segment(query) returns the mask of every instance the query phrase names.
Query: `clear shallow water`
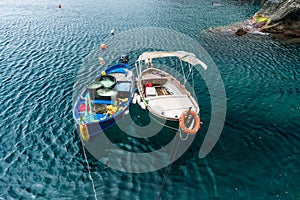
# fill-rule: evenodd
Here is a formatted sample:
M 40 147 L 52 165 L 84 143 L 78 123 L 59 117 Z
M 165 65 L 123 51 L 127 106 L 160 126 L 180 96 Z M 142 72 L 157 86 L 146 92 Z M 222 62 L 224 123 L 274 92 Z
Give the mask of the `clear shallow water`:
M 61 2 L 43 1 L 0 1 L 0 72 L 1 76 L 0 98 L 1 106 L 0 139 L 1 143 L 0 158 L 0 197 L 7 199 L 31 198 L 52 199 L 93 199 L 93 193 L 82 151 L 82 146 L 75 130 L 72 114 L 73 89 L 78 83 L 76 79 L 79 70 L 83 68 L 87 73 L 92 70 L 89 66 L 89 56 L 98 49 L 101 42 L 108 38 L 108 34 L 113 27 L 118 32 L 144 27 L 164 27 L 187 34 L 198 41 L 208 52 L 220 70 L 225 86 L 227 98 L 227 117 L 221 137 L 214 149 L 206 158 L 199 160 L 198 155 L 199 148 L 208 127 L 210 112 L 209 94 L 204 88 L 201 94 L 201 117 L 204 124 L 193 144 L 182 158 L 175 162 L 172 166 L 162 198 L 167 199 L 300 199 L 299 176 L 300 156 L 299 151 L 300 87 L 299 83 L 300 51 L 299 46 L 285 45 L 266 37 L 254 36 L 237 37 L 230 35 L 221 35 L 204 32 L 207 28 L 229 24 L 251 16 L 259 7 L 252 5 L 247 5 L 228 1 L 224 7 L 212 7 L 211 2 L 185 1 L 140 1 L 130 0 L 111 3 L 99 1 L 65 1 Z M 90 157 L 91 169 L 99 199 L 157 199 L 166 169 L 143 174 L 125 173 L 110 169 Z M 136 142 L 123 135 L 118 144 L 123 145 L 125 149 L 133 149 Z M 151 150 L 151 147 L 141 144 L 137 148 Z M 132 57 L 136 57 L 140 52 L 133 52 Z M 62 9 L 57 8 L 58 3 L 62 3 Z

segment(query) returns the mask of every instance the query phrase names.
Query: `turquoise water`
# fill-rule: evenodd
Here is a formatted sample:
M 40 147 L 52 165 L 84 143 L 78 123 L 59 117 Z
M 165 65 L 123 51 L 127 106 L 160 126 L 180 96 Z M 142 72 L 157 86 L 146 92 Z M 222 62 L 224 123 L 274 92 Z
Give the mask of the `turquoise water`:
M 160 195 L 164 199 L 300 199 L 300 147 L 299 127 L 300 111 L 300 47 L 296 45 L 287 45 L 267 37 L 248 35 L 242 37 L 226 34 L 215 34 L 204 31 L 211 27 L 226 25 L 247 18 L 259 9 L 258 5 L 244 4 L 234 1 L 224 1 L 225 7 L 212 7 L 210 1 L 180 1 L 135 0 L 107 2 L 103 1 L 28 1 L 0 1 L 0 8 L 0 87 L 0 139 L 1 143 L 0 158 L 0 197 L 4 199 L 93 199 L 94 195 L 83 153 L 81 141 L 76 132 L 72 115 L 74 88 L 81 87 L 78 78 L 78 71 L 83 70 L 88 74 L 94 70 L 90 56 L 99 49 L 101 42 L 109 39 L 109 33 L 112 28 L 116 28 L 116 34 L 139 28 L 155 27 L 166 28 L 188 35 L 200 43 L 210 55 L 217 66 L 223 79 L 227 98 L 227 109 L 225 125 L 218 143 L 210 154 L 202 160 L 198 158 L 199 149 L 208 128 L 210 116 L 210 97 L 203 82 L 199 80 L 199 85 L 204 87 L 200 91 L 202 128 L 192 145 L 184 155 L 173 164 L 167 177 L 164 192 Z M 166 173 L 166 168 L 153 172 L 138 174 L 126 173 L 111 169 L 89 156 L 89 161 L 98 199 L 157 199 Z M 126 149 L 133 150 L 135 142 L 123 135 L 118 142 Z M 142 50 L 138 49 L 130 54 L 132 64 Z M 144 143 L 140 143 L 138 148 L 152 150 Z M 56 7 L 59 3 L 63 4 L 61 10 Z M 124 37 L 124 44 L 130 42 Z M 117 61 L 118 56 L 111 59 Z M 89 82 L 87 78 L 81 82 Z

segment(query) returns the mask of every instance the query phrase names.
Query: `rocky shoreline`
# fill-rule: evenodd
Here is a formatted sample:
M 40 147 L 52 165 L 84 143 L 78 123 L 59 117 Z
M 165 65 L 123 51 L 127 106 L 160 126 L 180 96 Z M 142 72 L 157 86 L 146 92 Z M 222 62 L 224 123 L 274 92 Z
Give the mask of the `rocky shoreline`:
M 257 13 L 254 14 L 252 18 L 246 20 L 229 26 L 213 28 L 209 29 L 209 31 L 216 32 L 228 32 L 240 36 L 250 33 L 251 34 L 270 35 L 274 37 L 292 39 L 296 41 L 300 42 L 300 0 L 268 0 Z

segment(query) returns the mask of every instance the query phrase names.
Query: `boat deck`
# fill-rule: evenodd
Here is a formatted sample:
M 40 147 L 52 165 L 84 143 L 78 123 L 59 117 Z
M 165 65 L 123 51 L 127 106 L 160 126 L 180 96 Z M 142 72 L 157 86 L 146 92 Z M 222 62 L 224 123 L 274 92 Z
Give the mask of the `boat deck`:
M 179 120 L 180 115 L 185 111 L 189 109 L 189 107 L 192 107 L 192 110 L 196 110 L 195 106 L 193 104 L 190 99 L 187 95 L 167 95 L 163 96 L 159 96 L 150 98 L 146 98 L 147 103 L 148 101 L 149 110 L 150 110 L 156 114 L 164 117 L 171 118 L 178 118 Z
M 169 119 L 177 120 L 183 112 L 187 110 L 191 107 L 194 111 L 198 112 L 199 108 L 197 104 L 194 99 L 186 89 L 185 87 L 181 86 L 179 82 L 169 75 L 165 73 L 152 73 L 156 70 L 149 70 L 148 73 L 143 73 L 142 82 L 144 86 L 148 82 L 153 84 L 153 90 L 148 90 L 153 92 L 150 94 L 145 91 L 145 101 L 148 106 L 149 111 L 161 117 Z

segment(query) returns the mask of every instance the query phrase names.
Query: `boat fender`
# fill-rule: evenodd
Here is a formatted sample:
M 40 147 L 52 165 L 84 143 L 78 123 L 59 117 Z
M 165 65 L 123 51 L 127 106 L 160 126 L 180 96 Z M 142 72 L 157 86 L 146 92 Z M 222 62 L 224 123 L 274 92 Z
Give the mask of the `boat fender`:
M 200 128 L 200 118 L 195 111 L 186 111 L 182 113 L 179 120 L 179 125 L 180 127 L 185 133 L 190 134 L 196 134 L 197 132 Z M 186 122 L 186 120 L 191 120 L 186 118 L 192 117 L 196 120 L 195 121 L 193 128 L 191 129 L 188 127 L 187 126 L 191 125 L 191 122 Z
M 140 104 L 141 103 L 141 99 L 140 95 L 137 95 L 136 99 L 136 103 Z
M 84 125 L 80 125 L 79 130 L 80 128 L 80 134 L 82 138 L 84 141 L 88 141 L 89 140 L 89 136 L 88 129 L 86 124 L 82 124 Z
M 141 108 L 145 110 L 146 108 L 146 106 L 144 102 L 140 102 L 139 104 Z
M 136 104 L 137 100 L 137 95 L 139 94 L 135 93 L 134 93 L 132 101 L 133 104 Z

